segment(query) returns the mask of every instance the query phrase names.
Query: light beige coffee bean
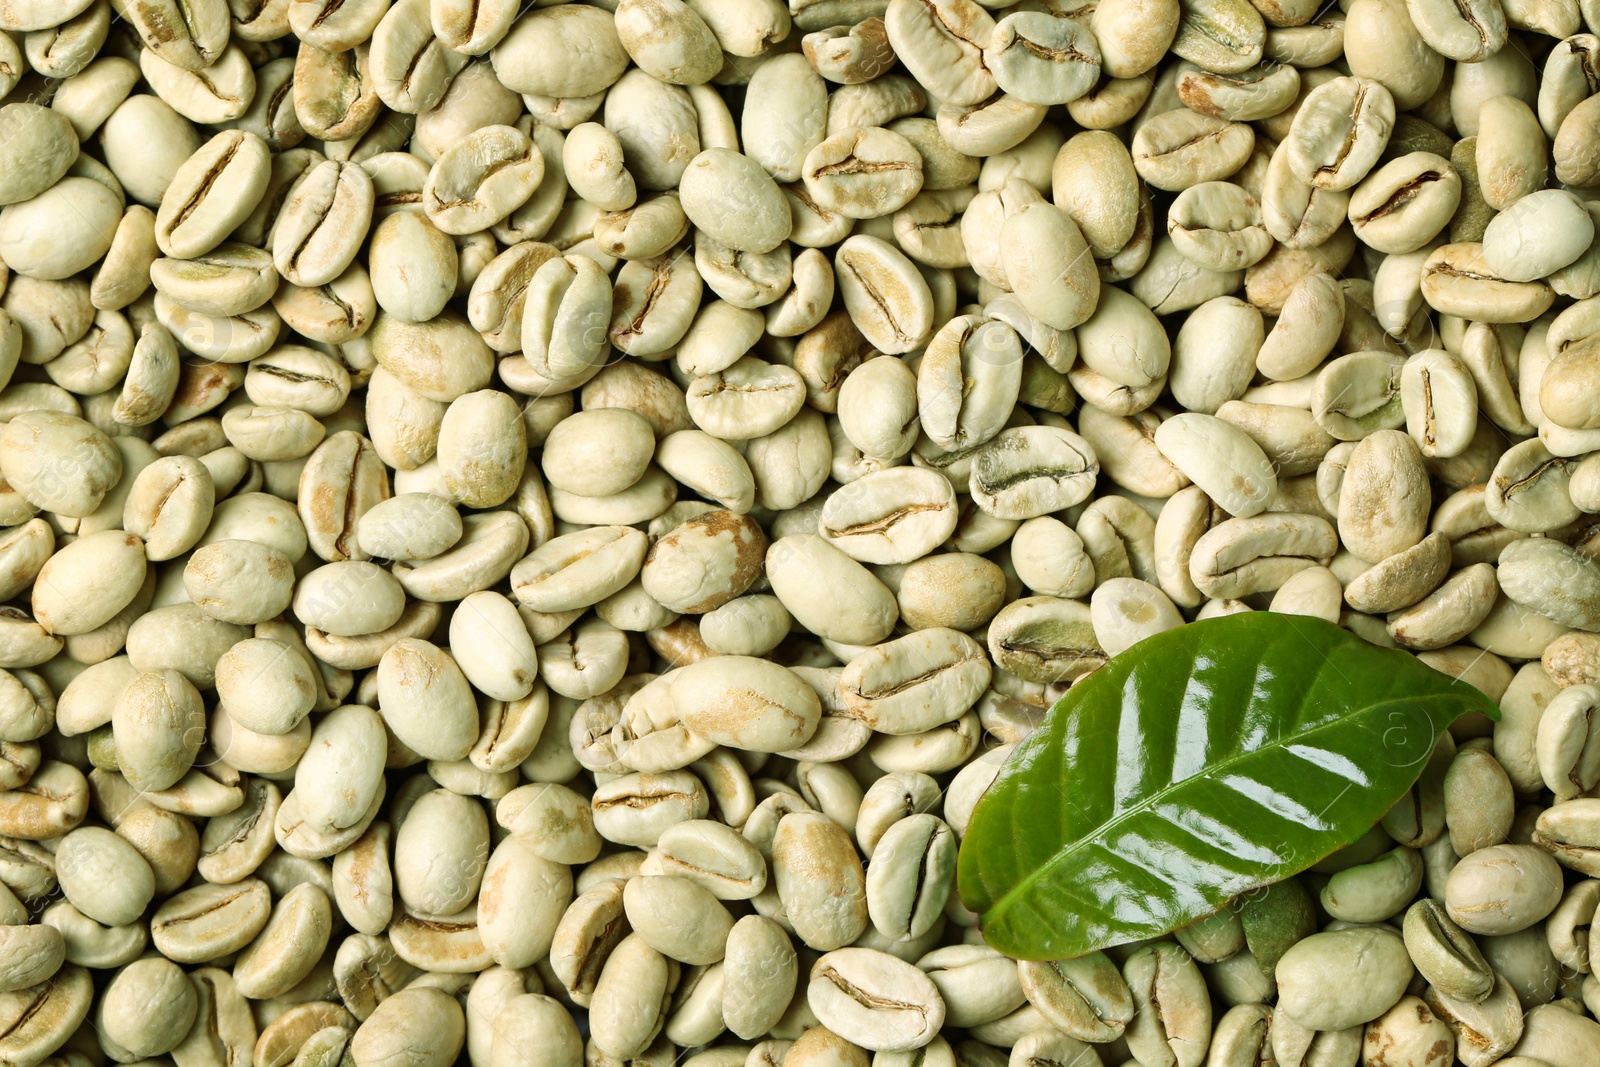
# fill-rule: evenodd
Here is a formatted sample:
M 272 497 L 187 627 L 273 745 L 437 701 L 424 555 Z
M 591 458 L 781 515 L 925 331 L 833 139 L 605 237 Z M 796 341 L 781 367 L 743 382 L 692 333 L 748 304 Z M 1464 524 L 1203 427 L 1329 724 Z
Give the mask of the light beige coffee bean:
M 192 258 L 213 250 L 251 213 L 265 191 L 270 169 L 269 148 L 259 136 L 245 131 L 226 131 L 215 136 L 179 167 L 161 200 L 156 219 L 156 241 L 164 254 L 178 258 Z
M 1185 1067 L 1201 1062 L 1201 1049 L 1211 1028 L 1211 1008 L 1198 967 L 1181 947 L 1173 944 L 1156 944 L 1137 951 L 1123 964 L 1124 977 L 1132 993 L 1135 1013 L 1124 1034 L 1132 1049 L 1136 1048 L 1153 1061 Z
M 1079 959 L 1043 963 L 1024 961 L 1017 965 L 1022 990 L 1030 1003 L 1058 1029 L 1079 1040 L 1107 1040 L 1123 1033 L 1133 1017 L 1133 996 L 1116 965 L 1102 953 L 1093 953 Z
M 1480 1067 L 1498 1060 L 1517 1043 L 1523 1032 L 1522 1012 L 1515 992 L 1503 976 L 1497 976 L 1493 991 L 1487 998 L 1476 1001 L 1453 997 L 1433 988 L 1424 991 L 1424 998 L 1430 1008 L 1455 1033 L 1457 1055 L 1466 1065 Z
M 162 790 L 176 783 L 190 767 L 204 740 L 204 717 L 200 697 L 193 684 L 175 669 L 141 670 L 116 698 L 112 720 L 120 770 L 137 789 Z
M 350 1056 L 360 1062 L 390 1063 L 407 1067 L 443 1067 L 454 1060 L 465 1040 L 465 1023 L 462 1010 L 454 998 L 438 989 L 417 987 L 403 989 L 380 1003 L 370 1016 L 361 1023 L 350 1042 Z
M 109 926 L 120 926 L 134 921 L 148 906 L 155 891 L 153 871 L 135 848 L 123 838 L 104 828 L 85 826 L 74 830 L 61 839 L 55 862 L 56 874 L 70 903 L 88 917 Z
M 1179 251 L 1198 265 L 1213 270 L 1230 270 L 1248 267 L 1261 260 L 1271 248 L 1271 236 L 1263 225 L 1260 203 L 1240 186 L 1229 182 L 1216 181 L 1192 184 L 1183 190 L 1169 209 L 1167 228 Z
M 1497 461 L 1491 474 L 1484 497 L 1484 503 L 1492 518 L 1506 528 L 1524 533 L 1547 532 L 1574 520 L 1577 513 L 1567 489 L 1571 473 L 1571 461 L 1552 455 L 1539 441 L 1531 440 L 1512 446 Z
M 420 755 L 433 759 L 462 759 L 471 748 L 477 734 L 477 715 L 469 684 L 453 660 L 430 642 L 405 637 L 385 651 L 379 664 L 379 697 L 386 723 L 399 739 Z
M 600 972 L 590 1008 L 592 1042 L 601 1050 L 620 1059 L 636 1057 L 648 1047 L 660 1029 L 674 982 L 675 966 L 636 934 L 629 934 L 612 950 Z
M 1446 887 L 1445 901 L 1451 918 L 1469 932 L 1484 934 L 1512 933 L 1524 929 L 1548 915 L 1560 900 L 1563 886 L 1559 868 L 1549 854 L 1531 846 L 1506 844 L 1481 849 L 1462 859 L 1452 871 Z
M 1151 117 L 1136 131 L 1131 147 L 1135 166 L 1141 176 L 1154 187 L 1169 191 L 1178 191 L 1202 182 L 1219 181 L 1236 172 L 1248 157 L 1254 145 L 1254 133 L 1248 126 L 1183 108 Z
M 1539 721 L 1534 750 L 1542 778 L 1555 795 L 1557 802 L 1573 799 L 1593 787 L 1585 784 L 1592 780 L 1600 781 L 1600 748 L 1593 743 L 1591 725 L 1600 690 L 1585 684 L 1564 689 L 1550 701 Z
M 887 637 L 899 612 L 892 593 L 871 573 L 821 537 L 813 534 L 784 537 L 773 542 L 767 551 L 766 570 L 774 592 L 795 619 L 817 635 L 853 644 L 873 644 Z
M 788 237 L 791 225 L 788 204 L 774 180 L 752 158 L 724 148 L 709 148 L 691 161 L 680 183 L 683 210 L 691 222 L 717 240 L 741 251 L 764 253 L 774 250 Z M 848 173 L 852 160 L 862 160 L 860 143 L 847 159 L 833 162 L 829 175 L 836 176 Z M 825 198 L 817 201 L 827 207 L 837 207 Z M 881 171 L 883 161 L 868 154 Z M 837 187 L 831 181 L 824 187 L 831 192 Z
M 1298 110 L 1285 141 L 1288 165 L 1297 178 L 1308 185 L 1337 191 L 1352 188 L 1370 171 L 1387 141 L 1394 122 L 1395 102 L 1388 89 L 1378 82 L 1356 77 L 1336 78 L 1312 89 Z
M 1038 12 L 1017 12 L 998 21 L 988 42 L 983 47 L 984 62 L 1002 90 L 1025 101 L 1043 105 L 1069 103 L 1089 91 L 1098 77 L 1101 65 L 1099 48 L 1088 28 L 1071 20 L 1045 20 L 1037 18 Z
M 1203 594 L 1217 598 L 1238 596 L 1251 591 L 1275 590 L 1294 574 L 1313 566 L 1326 566 L 1338 547 L 1338 537 L 1331 524 L 1313 515 L 1269 512 L 1255 517 L 1228 519 L 1202 534 L 1193 544 L 1189 565 L 1189 577 Z
M 31 103 L 13 102 L 0 109 L 0 128 L 9 132 L 8 143 L 17 143 L 18 153 L 0 172 L 0 200 L 9 205 L 26 201 L 46 191 L 65 175 L 78 156 L 77 135 L 71 131 L 71 124 L 59 112 Z
M 1403 941 L 1395 934 L 1378 928 L 1360 928 L 1312 935 L 1294 944 L 1279 963 L 1277 972 L 1281 1007 L 1293 1020 L 1316 1029 L 1337 1030 L 1379 1017 L 1398 1001 L 1412 972 Z M 1335 992 L 1334 976 L 1344 980 Z
M 1429 255 L 1423 267 L 1421 291 L 1428 304 L 1442 313 L 1489 322 L 1529 322 L 1548 308 L 1554 297 L 1553 291 L 1541 282 L 1515 282 L 1499 279 L 1483 257 L 1482 245 L 1474 241 L 1440 246 Z
M 232 885 L 202 884 L 171 897 L 157 909 L 150 922 L 151 938 L 159 951 L 170 959 L 186 963 L 203 962 L 233 953 L 246 946 L 266 924 L 271 908 L 270 892 L 265 882 L 251 878 Z
M 691 665 L 672 677 L 668 692 L 673 707 L 692 731 L 713 742 L 748 751 L 788 751 L 806 742 L 814 731 L 822 710 L 814 691 L 792 672 L 762 659 L 737 656 L 710 658 Z
M 991 673 L 980 645 L 959 631 L 932 627 L 880 645 L 848 663 L 839 681 L 844 706 L 878 732 L 892 734 L 918 734 L 955 718 L 972 705 L 987 687 Z
M 987 514 L 1004 519 L 1027 519 L 1072 506 L 1087 497 L 1100 464 L 1090 445 L 1078 435 L 1054 427 L 1015 427 L 1001 432 L 974 454 L 969 485 L 975 503 Z
M 881 352 L 892 354 L 904 353 L 923 346 L 931 335 L 933 312 L 931 291 L 911 261 L 884 241 L 864 235 L 856 235 L 843 241 L 835 257 L 834 268 L 841 295 L 851 319 L 870 343 Z
M 1430 499 L 1426 473 L 1421 462 L 1421 451 L 1410 436 L 1385 429 L 1361 440 L 1350 459 L 1339 500 L 1339 529 L 1341 540 L 1360 557 L 1374 563 L 1415 545 L 1424 536 Z
M 920 969 L 886 954 L 870 949 L 849 948 L 826 953 L 813 965 L 806 999 L 826 1027 L 861 1047 L 890 1052 L 919 1048 L 931 1041 L 944 1021 L 945 1006 L 934 984 Z
M 995 20 L 975 4 L 955 0 L 929 8 L 894 0 L 883 16 L 889 43 L 919 84 L 926 86 L 936 98 L 961 106 L 975 104 L 990 96 L 996 89 L 996 80 L 984 64 L 982 49 L 992 40 Z

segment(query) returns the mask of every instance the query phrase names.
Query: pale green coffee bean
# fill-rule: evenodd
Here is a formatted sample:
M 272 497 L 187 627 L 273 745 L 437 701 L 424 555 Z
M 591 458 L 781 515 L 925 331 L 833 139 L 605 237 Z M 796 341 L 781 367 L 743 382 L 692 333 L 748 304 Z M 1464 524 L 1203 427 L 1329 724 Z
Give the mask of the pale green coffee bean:
M 1155 441 L 1164 456 L 1231 514 L 1246 517 L 1264 510 L 1276 492 L 1278 482 L 1273 468 L 1258 445 L 1242 431 L 1219 419 L 1196 412 L 1186 412 L 1163 421 L 1156 431 Z
M 1106 656 L 1095 635 L 1089 608 L 1079 601 L 1046 596 L 1021 598 L 1007 605 L 993 618 L 988 631 L 988 650 L 995 665 L 1028 681 L 1045 684 L 1074 680 L 1104 664 Z
M 405 637 L 388 648 L 378 665 L 379 700 L 386 724 L 397 737 L 420 755 L 430 759 L 459 760 L 469 752 L 479 732 L 476 705 L 466 678 L 448 654 L 426 641 Z
M 188 1032 L 197 1011 L 197 995 L 186 974 L 171 961 L 155 957 L 136 961 L 125 966 L 114 975 L 102 993 L 95 1017 L 101 1047 L 113 1055 L 130 1059 L 157 1054 L 174 1049 Z
M 55 980 L 4 995 L 3 1003 L 9 1028 L 2 1050 L 19 1062 L 40 1063 L 62 1046 L 89 1013 L 94 996 L 94 987 L 89 971 L 82 967 L 68 964 L 57 973 Z
M 1548 703 L 1538 721 L 1534 746 L 1534 753 L 1544 784 L 1552 790 L 1558 802 L 1576 798 L 1591 789 L 1600 779 L 1600 744 L 1594 723 L 1595 711 L 1600 705 L 1600 688 L 1590 684 L 1579 684 L 1562 690 Z
M 14 992 L 42 984 L 54 976 L 65 960 L 67 947 L 60 931 L 49 925 L 38 923 L 0 926 L 0 942 L 6 946 L 6 967 L 0 974 L 0 992 Z
M 1408 952 L 1419 973 L 1432 985 L 1447 995 L 1461 1000 L 1476 1001 L 1488 995 L 1494 984 L 1494 975 L 1472 938 L 1451 920 L 1442 903 L 1431 898 L 1424 898 L 1408 908 L 1404 921 L 1404 938 Z
M 943 912 L 946 900 L 954 884 L 956 841 L 948 826 L 931 814 L 914 814 L 890 826 L 878 841 L 867 873 L 866 892 L 868 915 L 880 933 L 901 940 L 918 937 L 928 932 Z
M 1095 580 L 1094 568 L 1080 537 L 1068 525 L 1049 515 L 1026 520 L 1017 530 L 1011 541 L 1011 562 L 1024 585 L 1039 594 L 1076 599 L 1091 593 Z
M 762 916 L 750 915 L 734 924 L 727 937 L 724 965 L 725 983 L 722 1007 L 722 1015 L 730 1031 L 747 1040 L 771 1031 L 788 1007 L 798 979 L 798 961 L 788 936 L 779 924 Z
M 643 260 L 629 260 L 618 274 L 614 287 L 609 330 L 606 335 L 612 344 L 631 355 L 646 356 L 667 351 L 682 338 L 691 324 L 710 269 L 699 262 L 700 255 L 712 242 L 703 237 L 696 245 L 696 260 L 692 262 L 687 256 L 670 254 Z M 744 304 L 713 286 L 718 295 L 744 306 L 758 306 L 770 301 L 762 296 Z M 787 266 L 787 249 L 781 245 L 772 255 Z M 729 248 L 727 256 L 736 257 L 737 253 Z
M 357 1062 L 403 1064 L 407 1067 L 444 1067 L 455 1059 L 465 1041 L 465 1022 L 462 1010 L 455 998 L 440 990 L 418 986 L 401 990 L 380 1003 L 370 1016 L 360 1024 L 349 1044 L 349 1055 Z
M 1004 427 L 1020 390 L 1023 361 L 1017 334 L 1007 323 L 973 316 L 957 316 L 942 326 L 929 343 L 917 371 L 917 399 L 921 428 L 941 448 L 954 451 L 983 443 Z
M 890 45 L 915 79 L 938 99 L 959 105 L 976 104 L 995 92 L 996 80 L 984 64 L 982 50 L 992 38 L 995 22 L 987 13 L 953 3 L 943 3 L 933 8 L 892 0 L 884 18 Z
M 924 1046 L 935 1037 L 945 1018 L 945 1006 L 934 984 L 921 970 L 880 951 L 848 947 L 824 954 L 812 968 L 806 1001 L 826 1027 L 848 1040 L 876 1051 L 903 1051 Z
M 65 636 L 87 633 L 106 623 L 132 602 L 145 578 L 142 541 L 137 536 L 117 530 L 105 530 L 79 537 L 47 559 L 34 580 L 32 602 L 34 618 L 50 632 Z
M 1600 618 L 1591 613 L 1591 605 L 1600 593 L 1600 571 L 1587 556 L 1561 542 L 1546 538 L 1524 538 L 1507 545 L 1501 552 L 1497 574 L 1501 587 L 1511 599 L 1565 625 L 1584 630 L 1600 629 Z
M 1093 953 L 1076 959 L 1042 963 L 1024 961 L 1017 964 L 1022 989 L 1028 1000 L 1054 1027 L 1079 1040 L 1098 1042 L 1113 1040 L 1124 1033 L 1134 1016 L 1134 999 L 1127 983 L 1110 959 L 1103 953 Z
M 1522 1037 L 1514 1047 L 1515 1059 L 1540 1059 L 1559 1067 L 1579 1063 L 1586 1052 L 1600 1036 L 1600 1028 L 1592 1020 L 1565 1009 L 1558 1003 L 1536 1005 L 1529 1010 L 1525 1019 Z
M 761 253 L 773 251 L 788 237 L 791 226 L 789 207 L 776 183 L 754 159 L 724 148 L 708 148 L 689 163 L 680 184 L 683 209 L 691 222 L 722 243 L 742 251 Z M 849 162 L 835 165 L 834 173 L 843 173 Z M 824 208 L 838 206 L 819 198 Z M 878 214 L 885 213 L 883 204 L 876 204 Z
M 1185 108 L 1178 109 L 1149 117 L 1137 130 L 1130 145 L 1136 169 L 1151 186 L 1176 193 L 1198 183 L 1222 180 L 1237 172 L 1249 156 L 1254 146 L 1254 133 L 1249 126 Z
M 1072 432 L 1051 426 L 1007 428 L 983 446 L 973 456 L 969 487 L 975 503 L 986 514 L 1003 519 L 1028 519 L 1070 507 L 1087 498 L 1100 465 L 1089 443 Z
M 592 803 L 595 828 L 604 839 L 622 844 L 653 846 L 670 826 L 687 819 L 703 819 L 709 811 L 709 797 L 702 783 L 688 771 L 674 770 L 661 773 L 639 773 L 624 775 L 606 783 L 596 790 Z
M 199 694 L 190 681 L 174 669 L 140 670 L 115 699 L 112 722 L 120 772 L 139 790 L 161 790 L 175 784 L 189 769 L 205 738 L 204 713 Z
M 1311 90 L 1297 112 L 1285 141 L 1290 168 L 1301 181 L 1321 189 L 1344 190 L 1356 185 L 1374 165 L 1392 129 L 1396 109 L 1393 97 L 1384 85 L 1363 77 L 1336 78 Z
M 1327 566 L 1338 545 L 1338 537 L 1331 525 L 1314 515 L 1269 512 L 1254 517 L 1229 519 L 1203 533 L 1192 544 L 1187 575 L 1203 594 L 1214 597 L 1235 597 L 1253 591 L 1275 591 L 1291 576 L 1312 566 Z
M 1158 943 L 1140 948 L 1123 963 L 1123 976 L 1132 994 L 1134 1013 L 1123 1034 L 1131 1050 L 1137 1049 L 1144 1062 L 1172 1067 L 1195 1067 L 1201 1062 L 1210 1035 L 1212 1019 L 1211 1004 L 1199 969 L 1180 945 Z
M 1464 857 L 1478 849 L 1505 842 L 1511 830 L 1515 803 L 1513 787 L 1505 771 L 1490 752 L 1481 748 L 1465 748 L 1457 754 L 1444 778 L 1445 816 L 1453 851 Z
M 1577 198 L 1566 191 L 1538 189 L 1517 199 L 1491 220 L 1483 236 L 1483 258 L 1497 276 L 1516 282 L 1527 282 L 1546 277 L 1575 260 L 1587 250 L 1594 235 L 1594 222 Z
M 1492 993 L 1477 1000 L 1455 998 L 1431 986 L 1422 994 L 1429 1007 L 1456 1035 L 1456 1055 L 1469 1067 L 1484 1067 L 1501 1059 L 1517 1042 L 1523 1031 L 1523 1013 L 1516 993 L 1503 976 L 1495 976 Z
M 933 295 L 918 269 L 900 252 L 880 239 L 860 233 L 843 241 L 835 255 L 835 274 L 844 305 L 855 325 L 880 353 L 901 354 L 925 346 L 933 330 Z
M 38 508 L 75 518 L 93 513 L 122 475 L 122 457 L 103 432 L 78 417 L 45 410 L 32 410 L 13 417 L 0 433 L 0 472 L 9 484 Z
M 575 1067 L 583 1062 L 583 1040 L 571 1015 L 563 1005 L 552 997 L 529 993 L 513 996 L 507 1000 L 494 1017 L 490 1063 L 511 1065 L 522 1062 L 531 1055 L 555 1067 Z
M 335 636 L 352 637 L 381 632 L 398 622 L 405 606 L 405 594 L 398 582 L 389 572 L 368 561 L 347 560 L 321 566 L 307 573 L 299 582 L 294 593 L 294 614 L 307 625 Z
M 752 656 L 711 657 L 688 666 L 673 677 L 668 691 L 671 704 L 686 726 L 704 739 L 745 751 L 788 751 L 804 743 L 815 731 L 822 709 L 815 692 L 790 670 Z
M 915 961 L 933 982 L 945 1004 L 947 1025 L 956 1025 L 954 1020 L 961 1019 L 963 1026 L 976 1026 L 1001 1019 L 1026 1004 L 1022 987 L 1018 979 L 1018 964 L 986 946 L 970 945 L 951 945 L 937 948 Z
M 218 659 L 215 670 L 215 683 L 218 694 L 230 717 L 249 730 L 274 735 L 286 734 L 294 729 L 315 705 L 319 691 L 312 659 L 287 644 L 270 638 L 252 638 L 235 643 Z
M 1095 1055 L 1089 1046 L 1077 1039 L 1047 1026 L 1031 1026 L 1014 1041 L 1007 1063 L 1020 1065 L 1026 1063 L 1057 1064 L 1069 1064 L 1078 1062 L 1087 1056 Z
M 312 747 L 295 768 L 295 790 L 301 815 L 318 830 L 341 830 L 354 825 L 370 810 L 381 789 L 382 769 L 387 748 L 382 719 L 372 709 L 359 705 L 345 705 L 327 714 L 316 723 L 311 737 Z
M 1448 160 L 1428 152 L 1413 152 L 1390 161 L 1371 173 L 1350 195 L 1349 217 L 1358 237 L 1367 245 L 1390 254 L 1415 252 L 1436 236 L 1449 221 L 1461 199 L 1462 180 Z
M 1392 1007 L 1403 994 L 1413 971 L 1401 938 L 1381 928 L 1369 927 L 1315 934 L 1295 944 L 1284 955 L 1276 968 L 1281 1008 L 1300 1025 L 1319 1030 L 1339 1030 L 1377 1018 Z
M 672 989 L 672 967 L 668 960 L 652 948 L 638 934 L 629 934 L 610 952 L 600 972 L 590 1008 L 591 1041 L 603 1052 L 621 1059 L 636 1057 L 647 1048 L 659 1030 Z M 637 1010 L 640 1005 L 649 1005 L 648 1011 Z
M 17 152 L 0 171 L 0 200 L 9 205 L 26 201 L 45 192 L 65 175 L 79 155 L 78 139 L 65 117 L 50 108 L 31 103 L 13 102 L 0 109 L 0 128 L 7 130 L 7 142 L 16 145 Z
M 1495 275 L 1484 258 L 1481 244 L 1474 242 L 1459 242 L 1440 246 L 1427 256 L 1421 279 L 1421 293 L 1428 304 L 1441 313 L 1494 323 L 1532 321 L 1545 311 L 1554 299 L 1554 292 L 1542 282 L 1515 282 L 1502 279 Z
M 422 207 L 435 226 L 446 234 L 463 235 L 478 232 L 500 222 L 529 199 L 545 177 L 544 157 L 528 135 L 513 126 L 490 125 L 478 128 L 450 145 L 435 161 L 422 190 Z
M 1246 944 L 1244 931 L 1238 912 L 1225 908 L 1177 929 L 1173 935 L 1199 963 L 1213 963 L 1222 961 L 1245 950 Z
M 217 134 L 178 168 L 160 201 L 156 219 L 156 240 L 163 253 L 178 258 L 191 258 L 215 249 L 253 210 L 265 191 L 270 167 L 269 148 L 259 136 L 245 131 L 227 131 Z
M 1070 330 L 1094 316 L 1101 301 L 1101 288 L 1082 231 L 1066 212 L 1042 202 L 1027 204 L 1006 218 L 1000 232 L 1000 260 L 1007 279 L 1028 313 L 1052 328 Z
M 394 883 L 399 900 L 413 913 L 440 915 L 453 914 L 469 906 L 477 896 L 488 860 L 489 830 L 487 817 L 479 801 L 437 788 L 417 799 L 398 828 L 394 844 Z
M 1381 922 L 1399 913 L 1420 889 L 1423 877 L 1423 861 L 1414 849 L 1399 847 L 1368 863 L 1356 865 L 1334 874 L 1319 895 L 1324 909 L 1335 918 L 1354 923 Z
M 1425 350 L 1407 361 L 1400 373 L 1400 396 L 1407 430 L 1421 448 L 1424 456 L 1449 458 L 1466 451 L 1476 430 L 1478 411 L 1477 389 L 1469 370 L 1458 358 L 1439 350 Z
M 535 371 L 556 378 L 578 375 L 598 363 L 605 350 L 606 324 L 610 317 L 612 294 L 611 282 L 593 261 L 581 255 L 548 260 L 536 270 L 528 285 L 528 298 L 522 321 L 522 349 Z
M 261 930 L 268 920 L 271 908 L 271 895 L 265 882 L 252 878 L 230 885 L 201 884 L 171 897 L 158 907 L 150 922 L 150 937 L 161 954 L 181 963 L 205 962 L 236 952 L 245 947 Z
M 733 923 L 732 917 L 708 890 L 691 879 L 673 875 L 639 875 L 628 880 L 624 893 L 624 910 L 632 929 L 658 952 L 687 964 L 710 964 L 722 960 Z
M 63 891 L 71 904 L 90 918 L 110 926 L 118 926 L 135 921 L 148 906 L 155 892 L 154 875 L 148 863 L 128 841 L 104 828 L 85 826 L 74 830 L 62 837 L 56 852 L 55 869 Z
M 1446 886 L 1445 900 L 1451 919 L 1470 932 L 1484 934 L 1505 934 L 1524 929 L 1544 918 L 1559 902 L 1563 888 L 1560 869 L 1548 853 L 1528 845 L 1500 844 L 1477 850 L 1456 865 Z
M 856 644 L 874 644 L 888 636 L 899 613 L 893 595 L 873 574 L 820 537 L 814 535 L 793 535 L 775 540 L 767 550 L 766 569 L 775 595 L 802 626 L 821 637 Z
M 456 288 L 458 263 L 454 243 L 423 214 L 405 212 L 382 219 L 373 230 L 369 251 L 372 288 L 378 304 L 385 312 L 410 321 L 426 321 L 442 310 Z
M 1572 461 L 1554 456 L 1536 439 L 1512 445 L 1496 462 L 1485 492 L 1484 501 L 1491 517 L 1506 528 L 1524 533 L 1539 533 L 1559 528 L 1577 517 L 1577 510 L 1567 490 L 1573 465 Z
M 362 515 L 357 524 L 357 540 L 363 552 L 372 557 L 397 560 L 424 560 L 434 558 L 454 545 L 461 538 L 463 527 L 459 512 L 446 498 L 431 494 L 417 493 L 399 495 L 375 504 Z
M 512 591 L 522 604 L 539 611 L 561 611 L 596 603 L 627 585 L 638 573 L 648 545 L 645 536 L 637 530 L 619 526 L 600 526 L 555 538 L 542 545 L 512 569 Z
M 1098 46 L 1088 28 L 1071 20 L 1040 20 L 1035 12 L 1018 12 L 997 21 L 992 37 L 983 45 L 984 62 L 1002 90 L 1022 100 L 1043 105 L 1069 103 L 1089 91 L 1098 77 L 1101 61 Z

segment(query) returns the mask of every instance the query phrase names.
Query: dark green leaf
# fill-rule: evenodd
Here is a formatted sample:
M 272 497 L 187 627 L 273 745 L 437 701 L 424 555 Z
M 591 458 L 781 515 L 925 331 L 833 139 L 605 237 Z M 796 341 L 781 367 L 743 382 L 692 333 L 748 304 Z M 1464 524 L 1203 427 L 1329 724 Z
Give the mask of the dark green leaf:
M 959 889 L 966 906 L 978 913 L 989 945 L 1024 959 L 1061 959 L 1164 933 L 1218 909 L 1236 895 L 1297 873 L 1366 832 L 1414 781 L 1444 729 L 1459 715 L 1476 710 L 1498 719 L 1498 710 L 1479 690 L 1429 668 L 1404 651 L 1378 648 L 1339 628 L 1311 617 L 1251 612 L 1191 624 L 1144 640 L 1074 686 L 1016 751 L 975 809 L 959 856 Z

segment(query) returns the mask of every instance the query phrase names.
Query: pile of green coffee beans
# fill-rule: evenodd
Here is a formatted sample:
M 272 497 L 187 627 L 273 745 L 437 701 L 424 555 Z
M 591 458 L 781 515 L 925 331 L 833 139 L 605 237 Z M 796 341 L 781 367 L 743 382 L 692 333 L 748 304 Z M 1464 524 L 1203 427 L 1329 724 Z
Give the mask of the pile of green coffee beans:
M 12 1067 L 1188 1067 L 1593 1067 L 1600 1055 L 1600 795 L 1600 9 L 1591 0 L 718 0 L 0 0 L 0 1061 Z M 1459 721 L 1406 798 L 1354 846 L 1169 937 L 1058 963 L 1017 962 L 990 948 L 953 888 L 957 842 L 1006 756 L 1068 687 L 1147 635 L 1246 609 L 1317 615 L 1468 681 L 1502 704 L 1503 719 Z

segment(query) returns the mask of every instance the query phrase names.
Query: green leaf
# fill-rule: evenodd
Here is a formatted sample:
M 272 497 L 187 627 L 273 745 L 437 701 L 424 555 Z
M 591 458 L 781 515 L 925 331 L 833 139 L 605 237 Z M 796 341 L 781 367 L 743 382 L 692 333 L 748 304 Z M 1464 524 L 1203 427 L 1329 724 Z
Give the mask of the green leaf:
M 1366 832 L 1417 778 L 1442 731 L 1459 715 L 1478 710 L 1497 720 L 1498 708 L 1476 688 L 1435 671 L 1404 651 L 1379 648 L 1334 625 L 1309 617 L 1253 611 L 1190 624 L 1142 641 L 1072 687 L 1036 731 L 1020 744 L 976 807 L 959 854 L 958 887 L 965 905 L 979 915 L 986 942 L 1011 956 L 1037 960 L 1065 959 L 1173 930 L 1224 905 L 1231 897 L 1296 874 Z

